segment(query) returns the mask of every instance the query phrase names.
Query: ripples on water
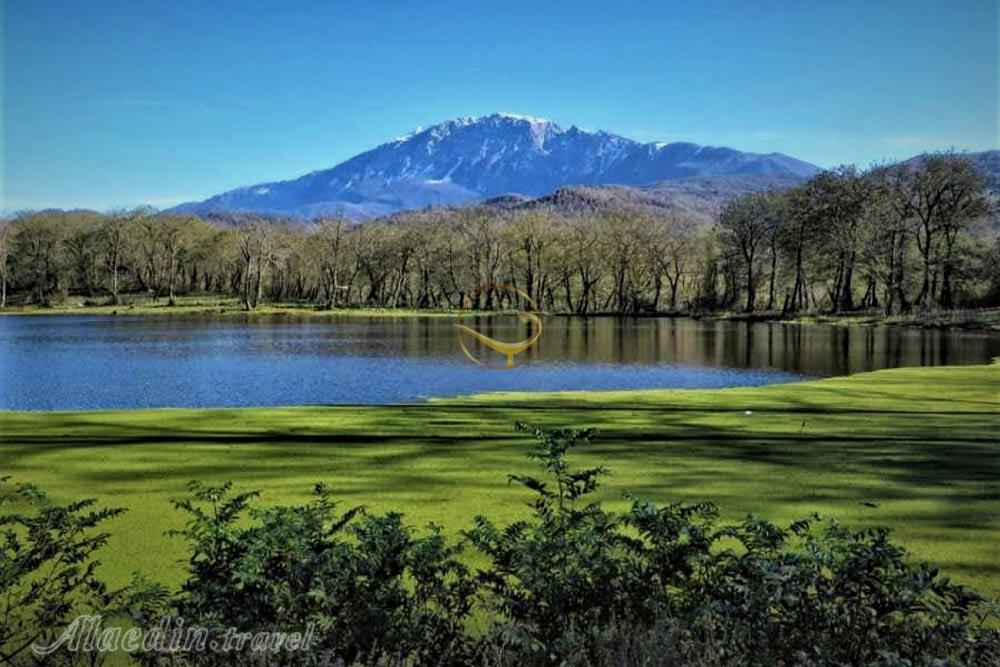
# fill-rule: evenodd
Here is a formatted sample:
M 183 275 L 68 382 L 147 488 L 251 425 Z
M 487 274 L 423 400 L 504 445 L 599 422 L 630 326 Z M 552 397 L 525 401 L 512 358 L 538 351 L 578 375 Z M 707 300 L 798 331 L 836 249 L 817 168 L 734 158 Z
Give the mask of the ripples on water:
M 659 318 L 547 318 L 542 338 L 521 366 L 501 371 L 478 368 L 462 355 L 449 317 L 291 319 L 186 317 L 0 316 L 0 408 L 42 410 L 190 406 L 253 406 L 307 404 L 366 404 L 412 402 L 430 396 L 448 396 L 490 391 L 590 389 L 695 388 L 756 385 L 900 366 L 981 363 L 1000 354 L 1000 336 L 977 332 L 712 321 Z M 498 339 L 516 340 L 526 332 L 513 317 L 469 318 L 463 321 Z

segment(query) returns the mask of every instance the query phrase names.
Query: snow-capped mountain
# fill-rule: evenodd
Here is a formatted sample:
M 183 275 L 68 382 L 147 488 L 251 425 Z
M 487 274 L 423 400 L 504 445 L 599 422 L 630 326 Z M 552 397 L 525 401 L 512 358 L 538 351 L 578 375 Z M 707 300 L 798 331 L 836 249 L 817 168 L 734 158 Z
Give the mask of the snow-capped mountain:
M 221 211 L 254 211 L 308 218 L 322 214 L 336 214 L 361 219 L 429 206 L 452 206 L 483 200 L 509 193 L 538 196 L 568 185 L 633 185 L 703 176 L 744 176 L 807 177 L 819 171 L 816 166 L 778 153 L 754 154 L 723 147 L 707 147 L 685 142 L 640 143 L 605 131 L 589 132 L 573 126 L 566 130 L 551 121 L 525 116 L 498 113 L 477 118 L 459 118 L 395 139 L 326 170 L 316 171 L 293 180 L 265 183 L 229 191 L 200 202 L 185 203 L 174 210 L 201 213 Z

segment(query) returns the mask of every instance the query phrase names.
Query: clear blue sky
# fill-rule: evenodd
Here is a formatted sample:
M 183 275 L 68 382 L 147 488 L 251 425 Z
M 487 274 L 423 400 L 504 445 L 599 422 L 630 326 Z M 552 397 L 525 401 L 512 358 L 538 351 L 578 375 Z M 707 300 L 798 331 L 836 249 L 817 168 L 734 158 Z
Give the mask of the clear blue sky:
M 288 178 L 329 166 L 409 130 L 454 117 L 504 111 L 543 116 L 563 124 L 611 131 L 640 140 L 685 140 L 762 152 L 779 151 L 826 166 L 879 160 L 952 147 L 977 150 L 998 147 L 998 0 L 895 0 L 819 2 L 494 2 L 271 2 L 2 0 L 3 190 L 0 209 L 51 206 L 104 208 L 145 202 L 162 207 L 256 182 Z

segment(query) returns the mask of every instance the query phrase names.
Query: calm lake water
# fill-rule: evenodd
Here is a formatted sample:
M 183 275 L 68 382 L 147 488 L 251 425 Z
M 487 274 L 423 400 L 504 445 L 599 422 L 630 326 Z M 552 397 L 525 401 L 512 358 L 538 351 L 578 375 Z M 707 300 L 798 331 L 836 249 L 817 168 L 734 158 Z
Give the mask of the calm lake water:
M 920 330 L 883 327 L 861 328 L 669 319 L 547 317 L 541 339 L 514 370 L 493 370 L 477 367 L 461 353 L 451 317 L 291 319 L 286 318 L 192 317 L 0 316 L 0 409 L 56 410 L 183 406 L 255 406 L 305 404 L 363 404 L 410 402 L 433 396 L 448 396 L 500 390 L 683 388 L 756 385 L 900 366 L 982 363 L 1000 353 L 1000 336 L 977 332 Z M 528 330 L 513 317 L 464 318 L 463 322 L 501 340 L 518 340 Z

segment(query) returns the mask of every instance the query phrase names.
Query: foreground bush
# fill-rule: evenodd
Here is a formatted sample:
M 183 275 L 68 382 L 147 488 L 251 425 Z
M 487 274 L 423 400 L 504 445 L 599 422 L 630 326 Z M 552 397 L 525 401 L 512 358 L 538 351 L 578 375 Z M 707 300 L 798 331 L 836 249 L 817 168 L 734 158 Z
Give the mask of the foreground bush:
M 97 564 L 94 555 L 107 541 L 109 534 L 93 531 L 104 521 L 121 513 L 121 509 L 94 509 L 94 500 L 85 500 L 63 505 L 48 504 L 45 494 L 34 486 L 25 484 L 13 485 L 6 476 L 0 483 L 0 557 L 0 664 L 32 664 L 34 657 L 30 650 L 31 644 L 50 644 L 76 615 L 103 611 L 110 606 L 111 598 L 106 586 L 94 575 Z M 60 653 L 47 657 L 49 665 L 72 661 L 73 657 Z M 93 656 L 76 656 L 82 662 Z
M 28 591 L 43 559 L 74 564 L 59 590 L 109 615 L 125 616 L 136 625 L 150 628 L 166 615 L 221 636 L 229 628 L 257 632 L 314 628 L 309 651 L 144 653 L 133 656 L 142 663 L 167 665 L 271 664 L 728 665 L 1000 665 L 995 606 L 975 592 L 950 582 L 926 565 L 912 563 L 882 528 L 857 531 L 812 516 L 784 527 L 753 517 L 732 525 L 721 524 L 712 503 L 655 505 L 633 498 L 629 510 L 616 514 L 589 500 L 605 469 L 573 470 L 566 461 L 570 450 L 587 442 L 589 431 L 544 430 L 518 425 L 535 436 L 531 455 L 545 474 L 510 478 L 534 493 L 529 519 L 502 526 L 480 516 L 458 544 L 449 544 L 437 526 L 416 533 L 395 513 L 376 515 L 356 507 L 341 512 L 323 486 L 302 506 L 263 508 L 255 504 L 256 494 L 192 484 L 190 497 L 175 504 L 189 519 L 179 535 L 189 543 L 188 577 L 177 593 L 140 579 L 125 590 L 110 593 L 94 579 L 91 555 L 107 536 L 81 537 L 110 513 L 94 513 L 72 520 L 87 504 L 44 510 L 38 515 L 9 514 L 0 524 L 9 527 L 0 573 L 6 591 Z M 31 607 L 16 611 L 20 626 L 3 620 L 0 648 L 13 664 L 55 664 L 94 657 L 62 654 L 42 659 L 17 649 L 32 622 L 52 636 L 68 622 L 72 604 L 38 594 Z M 43 537 L 56 525 L 59 540 Z M 462 563 L 482 563 L 474 573 Z
M 814 517 L 783 527 L 751 517 L 739 524 L 718 526 L 718 511 L 711 503 L 655 505 L 637 500 L 621 516 L 580 500 L 595 490 L 604 469 L 570 470 L 564 458 L 568 450 L 586 441 L 589 432 L 534 430 L 536 446 L 529 456 L 539 461 L 548 478 L 511 477 L 536 493 L 532 519 L 499 528 L 482 516 L 466 537 L 492 561 L 479 575 L 489 607 L 500 612 L 487 644 L 504 644 L 510 664 L 540 663 L 833 665 L 856 664 L 1000 664 L 1000 646 L 996 633 L 982 628 L 993 609 L 984 597 L 939 577 L 936 570 L 907 562 L 905 550 L 889 542 L 886 529 L 855 531 Z
M 374 516 L 354 508 L 340 515 L 323 486 L 315 488 L 315 499 L 301 507 L 253 508 L 248 503 L 256 494 L 229 495 L 227 487 L 209 488 L 194 484 L 193 498 L 176 504 L 190 516 L 187 528 L 180 533 L 190 544 L 189 576 L 172 608 L 180 618 L 219 630 L 231 627 L 266 631 L 315 625 L 314 647 L 350 661 L 384 651 L 402 654 L 420 662 L 452 661 L 452 656 L 465 656 L 468 651 L 463 625 L 471 607 L 474 588 L 465 566 L 453 558 L 459 548 L 447 545 L 439 529 L 417 538 L 396 513 Z M 246 513 L 252 522 L 241 522 Z

